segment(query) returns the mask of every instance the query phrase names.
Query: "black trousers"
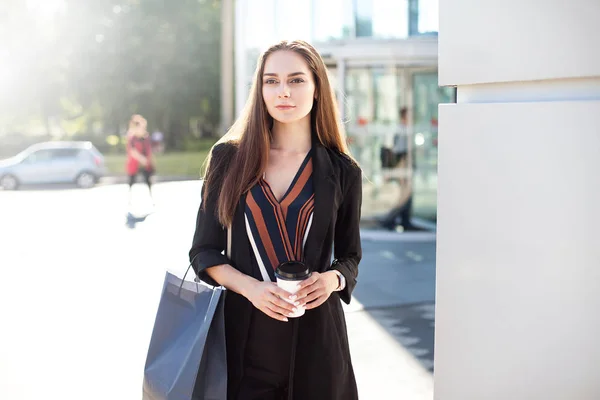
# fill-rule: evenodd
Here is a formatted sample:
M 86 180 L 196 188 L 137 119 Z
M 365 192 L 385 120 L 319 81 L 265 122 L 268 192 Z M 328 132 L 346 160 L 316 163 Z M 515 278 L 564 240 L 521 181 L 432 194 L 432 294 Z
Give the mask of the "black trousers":
M 395 229 L 398 224 L 402 226 L 405 230 L 409 230 L 414 228 L 410 220 L 412 213 L 412 202 L 413 198 L 411 194 L 405 203 L 390 210 L 383 220 L 380 222 L 383 226 L 389 229 Z
M 238 400 L 287 400 L 293 335 L 293 323 L 291 318 L 288 323 L 273 319 L 254 307 L 251 321 L 249 334 L 244 361 L 244 373 L 238 394 Z
M 136 180 L 137 175 L 141 173 L 143 176 L 145 181 L 149 188 L 151 187 L 151 179 L 150 179 L 153 173 L 152 171 L 147 170 L 143 168 L 141 168 L 136 174 L 130 175 L 129 176 L 129 187 L 133 186 Z

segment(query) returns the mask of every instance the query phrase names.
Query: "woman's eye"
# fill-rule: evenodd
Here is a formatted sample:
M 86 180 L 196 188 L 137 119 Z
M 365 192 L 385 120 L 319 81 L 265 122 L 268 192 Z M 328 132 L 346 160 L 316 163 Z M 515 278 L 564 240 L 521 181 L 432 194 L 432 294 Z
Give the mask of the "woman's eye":
M 295 83 L 300 83 L 304 82 L 304 80 L 300 78 L 295 78 L 297 79 L 294 79 L 290 82 Z
M 265 81 L 265 84 L 272 84 L 277 82 L 273 79 L 269 79 Z

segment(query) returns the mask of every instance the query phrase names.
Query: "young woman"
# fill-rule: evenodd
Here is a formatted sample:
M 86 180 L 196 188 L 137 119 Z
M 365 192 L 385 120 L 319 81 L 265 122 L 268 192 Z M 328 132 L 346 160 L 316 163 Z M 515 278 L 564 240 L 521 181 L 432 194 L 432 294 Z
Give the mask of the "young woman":
M 226 286 L 225 310 L 228 368 L 228 399 L 352 400 L 357 398 L 357 389 L 350 356 L 344 315 L 340 300 L 348 303 L 356 283 L 361 252 L 359 225 L 361 205 L 362 172 L 348 153 L 335 99 L 322 59 L 311 45 L 302 41 L 283 42 L 270 47 L 260 58 L 250 96 L 243 115 L 213 149 L 208 165 L 193 243 L 189 254 L 191 263 L 200 278 L 208 283 Z M 279 264 L 288 261 L 304 262 L 313 274 L 301 284 L 295 297 L 276 286 L 274 272 Z M 224 255 L 228 236 L 227 227 L 232 228 L 231 259 Z M 301 307 L 307 311 L 301 318 L 290 318 L 289 314 Z
M 142 174 L 147 185 L 151 197 L 152 197 L 151 184 L 151 177 L 154 172 L 154 165 L 151 141 L 147 129 L 147 121 L 140 115 L 133 115 L 129 123 L 129 128 L 127 134 L 127 142 L 126 146 L 127 152 L 126 169 L 129 179 L 129 203 L 131 203 L 131 194 L 132 188 L 138 174 Z

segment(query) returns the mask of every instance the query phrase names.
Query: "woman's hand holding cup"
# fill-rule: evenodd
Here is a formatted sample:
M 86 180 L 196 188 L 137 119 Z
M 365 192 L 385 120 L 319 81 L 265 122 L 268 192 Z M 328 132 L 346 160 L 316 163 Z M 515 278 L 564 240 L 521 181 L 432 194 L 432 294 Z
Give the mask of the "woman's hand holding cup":
M 295 307 L 299 305 L 297 292 L 300 287 L 300 283 L 310 278 L 311 277 L 311 273 L 308 267 L 303 262 L 295 261 L 289 261 L 281 263 L 276 269 L 275 274 L 277 284 L 280 288 L 292 294 L 291 297 L 283 299 L 294 304 Z M 291 317 L 301 317 L 305 312 L 305 307 L 297 307 L 293 313 L 288 315 Z
M 299 307 L 305 307 L 306 310 L 313 309 L 322 305 L 339 286 L 339 277 L 333 272 L 329 271 L 324 273 L 313 272 L 309 278 L 299 283 L 299 289 L 296 294 L 297 295 L 297 299 L 300 303 Z
M 246 298 L 258 309 L 270 317 L 285 322 L 289 321 L 287 317 L 292 315 L 297 311 L 298 301 L 293 302 L 291 294 L 277 286 L 274 282 L 270 282 L 255 281 L 246 293 Z M 294 303 L 283 300 L 285 298 Z

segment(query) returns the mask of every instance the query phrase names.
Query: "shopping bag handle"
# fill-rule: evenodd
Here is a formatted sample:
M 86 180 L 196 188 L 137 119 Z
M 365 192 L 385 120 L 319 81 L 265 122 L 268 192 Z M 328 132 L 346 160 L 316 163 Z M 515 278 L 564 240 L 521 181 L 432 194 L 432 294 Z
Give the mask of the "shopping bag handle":
M 214 286 L 204 281 L 197 277 L 193 279 L 196 284 L 197 291 L 199 292 L 199 285 L 202 284 L 211 288 L 211 289 L 220 288 L 225 291 L 225 287 L 221 286 Z M 194 257 L 186 270 L 186 271 L 182 279 L 179 288 L 180 292 L 182 288 L 188 273 L 192 267 L 195 257 Z
M 226 254 L 229 259 L 231 259 L 232 233 L 231 227 L 227 227 L 227 233 Z M 192 266 L 194 261 L 199 254 L 198 252 L 192 259 L 183 277 L 182 281 L 180 285 L 179 290 L 181 289 L 189 271 Z M 224 290 L 226 289 L 222 285 L 218 286 L 213 286 L 208 283 L 203 281 L 197 277 L 193 280 L 196 282 L 197 289 L 199 287 L 199 283 L 201 282 L 206 285 L 212 288 L 220 288 Z

